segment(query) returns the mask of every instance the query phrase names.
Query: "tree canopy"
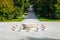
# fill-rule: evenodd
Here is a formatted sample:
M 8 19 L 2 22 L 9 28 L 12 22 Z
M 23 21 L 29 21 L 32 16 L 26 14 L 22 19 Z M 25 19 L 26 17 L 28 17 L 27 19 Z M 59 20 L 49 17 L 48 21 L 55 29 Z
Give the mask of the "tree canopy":
M 59 19 L 60 19 L 60 0 L 30 0 L 32 1 L 31 4 L 33 4 L 34 8 L 33 6 L 35 13 L 36 11 L 36 14 L 42 17 L 46 18 Z
M 30 2 L 29 4 L 29 0 L 0 0 L 0 20 L 3 20 L 1 21 L 9 19 L 18 18 L 19 15 L 21 17 L 27 9 L 28 6 L 29 8 Z
M 49 18 L 56 19 L 60 19 L 60 0 L 0 0 L 0 20 L 4 21 L 3 20 L 15 19 L 22 16 L 23 15 L 25 14 L 23 13 L 29 11 L 27 10 L 32 3 L 34 10 L 37 15 L 39 15 L 39 17 Z

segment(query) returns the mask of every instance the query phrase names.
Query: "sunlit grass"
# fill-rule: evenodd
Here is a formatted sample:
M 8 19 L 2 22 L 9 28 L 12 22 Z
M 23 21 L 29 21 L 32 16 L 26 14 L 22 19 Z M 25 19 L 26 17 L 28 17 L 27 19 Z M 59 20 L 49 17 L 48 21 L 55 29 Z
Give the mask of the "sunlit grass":
M 20 17 L 16 19 L 13 19 L 1 21 L 0 22 L 21 22 L 24 18 L 25 17 Z
M 19 19 L 18 17 L 18 19 L 6 20 L 3 22 L 20 22 L 24 19 L 23 18 Z

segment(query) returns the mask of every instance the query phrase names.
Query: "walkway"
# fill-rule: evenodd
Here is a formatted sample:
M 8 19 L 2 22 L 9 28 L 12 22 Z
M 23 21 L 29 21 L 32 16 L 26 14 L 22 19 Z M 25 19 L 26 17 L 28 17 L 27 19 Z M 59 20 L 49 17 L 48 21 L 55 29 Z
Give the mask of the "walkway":
M 28 23 L 30 24 L 35 23 L 39 23 L 40 22 L 37 18 L 33 10 L 32 5 L 29 9 L 29 11 L 27 15 L 23 21 L 21 22 L 27 24 L 25 23 L 29 24 Z
M 30 24 L 35 23 L 39 23 L 39 21 L 36 16 L 34 12 L 33 11 L 29 11 L 31 12 L 28 12 L 27 16 L 25 18 L 22 22 L 23 23 L 28 23 L 26 24 L 30 23 L 28 24 L 32 23 Z

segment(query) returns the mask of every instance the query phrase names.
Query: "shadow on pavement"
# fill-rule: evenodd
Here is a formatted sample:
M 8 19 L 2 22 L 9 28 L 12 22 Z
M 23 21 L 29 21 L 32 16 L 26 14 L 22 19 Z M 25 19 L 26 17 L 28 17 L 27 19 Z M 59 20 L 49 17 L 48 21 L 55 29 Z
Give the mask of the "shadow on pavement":
M 39 38 L 41 39 L 36 38 L 28 37 L 28 40 L 60 40 L 60 39 L 48 38 Z

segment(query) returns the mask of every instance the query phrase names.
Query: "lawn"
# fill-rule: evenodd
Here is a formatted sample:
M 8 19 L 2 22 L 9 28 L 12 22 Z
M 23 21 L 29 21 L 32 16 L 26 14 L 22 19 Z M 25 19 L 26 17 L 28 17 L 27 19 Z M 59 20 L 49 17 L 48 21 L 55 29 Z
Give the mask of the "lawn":
M 18 17 L 20 18 L 8 20 L 0 21 L 1 22 L 20 22 L 25 18 L 23 17 Z
M 38 21 L 49 22 L 60 22 L 60 19 L 50 19 L 41 17 L 37 18 L 40 20 Z
M 24 19 L 23 18 L 19 19 L 18 17 L 18 19 L 6 20 L 3 22 L 20 22 Z

